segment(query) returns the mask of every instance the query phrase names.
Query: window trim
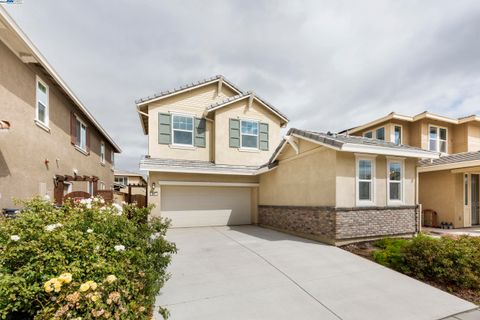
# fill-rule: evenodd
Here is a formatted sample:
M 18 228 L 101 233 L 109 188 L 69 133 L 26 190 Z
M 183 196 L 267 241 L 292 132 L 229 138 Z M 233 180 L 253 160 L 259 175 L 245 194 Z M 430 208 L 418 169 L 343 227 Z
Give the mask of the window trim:
M 106 161 L 106 149 L 105 142 L 103 141 L 101 141 L 100 146 L 100 163 L 104 165 L 105 165 Z
M 368 206 L 375 206 L 376 202 L 376 155 L 355 154 L 355 202 L 357 207 Z M 359 189 L 359 181 L 360 183 L 359 174 L 359 162 L 362 160 L 366 160 L 371 161 L 372 166 L 371 167 L 372 171 L 370 193 L 371 191 L 371 200 L 360 200 L 359 197 L 360 194 Z
M 396 157 L 387 157 L 386 172 L 387 191 L 386 194 L 387 201 L 387 205 L 401 205 L 405 203 L 405 159 Z M 400 163 L 401 176 L 399 182 L 395 182 L 390 180 L 389 168 L 391 163 Z M 390 199 L 390 182 L 396 183 L 400 183 L 400 199 Z
M 114 177 L 114 182 L 116 183 L 120 183 L 116 181 L 118 177 L 119 178 L 123 178 L 121 179 L 126 183 L 121 183 L 122 185 L 127 186 L 128 186 L 128 176 L 118 176 Z
M 428 140 L 427 138 L 428 143 L 427 150 L 444 154 L 448 154 L 448 150 L 449 144 L 448 145 L 449 132 L 448 127 L 441 126 L 439 125 L 429 124 L 428 127 L 427 136 Z M 436 150 L 430 150 L 430 128 L 432 128 L 432 127 L 437 129 Z M 440 151 L 440 141 L 444 141 L 440 139 L 440 129 L 445 129 L 446 131 L 445 150 L 445 152 Z
M 256 119 L 240 118 L 240 146 L 239 150 L 250 151 L 255 151 L 259 150 L 260 122 L 260 121 Z M 242 122 L 253 122 L 257 124 L 257 133 L 256 135 L 252 134 L 246 134 L 244 135 L 251 136 L 256 136 L 257 138 L 257 143 L 256 147 L 244 147 L 243 144 L 243 139 L 242 126 Z
M 171 146 L 181 147 L 194 148 L 194 142 L 195 136 L 194 138 L 195 126 L 195 116 L 191 114 L 171 113 Z M 174 117 L 176 116 L 190 118 L 192 119 L 192 130 L 176 129 L 174 129 Z M 189 144 L 175 143 L 175 138 L 174 131 L 191 132 L 192 134 L 191 144 Z
M 463 176 L 464 179 L 463 184 L 463 196 L 464 206 L 467 207 L 470 205 L 470 198 L 469 194 L 470 186 L 470 174 L 466 173 Z
M 370 130 L 365 132 L 361 135 L 365 138 L 373 139 L 373 130 Z M 371 135 L 371 137 L 367 137 L 366 134 L 367 134 L 370 133 Z
M 93 183 L 95 182 L 91 181 L 88 181 L 87 186 L 87 192 L 92 196 L 94 196 L 94 188 Z
M 48 130 L 50 129 L 49 126 L 49 87 L 37 74 L 36 77 L 35 98 L 35 119 L 34 119 L 37 124 L 43 127 Z M 46 96 L 45 117 L 45 122 L 41 121 L 39 118 L 39 111 L 38 107 L 39 99 L 38 89 L 39 84 L 42 84 L 46 89 Z
M 375 139 L 378 140 L 382 141 L 386 141 L 386 137 L 387 137 L 386 133 L 386 129 L 385 124 L 384 126 L 380 126 L 376 128 L 373 130 L 375 133 Z M 378 139 L 377 131 L 383 128 L 384 134 L 384 139 Z
M 393 129 L 391 133 L 391 142 L 395 144 L 395 128 L 398 127 L 400 128 L 400 141 L 399 143 L 400 145 L 403 144 L 403 134 L 404 130 L 403 129 L 403 125 L 394 123 L 392 123 L 392 127 Z
M 81 125 L 80 127 L 80 137 L 76 137 L 75 141 L 75 145 L 76 149 L 88 155 L 88 150 L 87 152 L 88 147 L 87 144 L 88 126 L 85 122 L 76 115 L 75 114 L 76 121 L 77 121 L 82 125 L 85 126 L 85 148 L 83 148 L 79 145 L 77 143 L 77 138 L 81 140 Z

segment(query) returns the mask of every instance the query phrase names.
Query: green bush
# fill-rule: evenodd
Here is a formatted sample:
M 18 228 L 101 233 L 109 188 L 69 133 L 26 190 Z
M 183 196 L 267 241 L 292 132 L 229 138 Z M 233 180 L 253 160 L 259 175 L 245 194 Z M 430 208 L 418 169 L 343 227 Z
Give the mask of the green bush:
M 0 317 L 16 319 L 23 317 L 29 319 L 147 319 L 151 317 L 156 295 L 167 279 L 166 268 L 176 250 L 175 245 L 165 240 L 165 234 L 168 224 L 159 219 L 146 220 L 151 208 L 140 208 L 130 205 L 122 207 L 118 205 L 106 205 L 102 198 L 91 198 L 57 208 L 47 202 L 35 199 L 24 204 L 26 209 L 14 219 L 0 219 Z
M 420 279 L 430 280 L 447 285 L 453 285 L 470 289 L 480 289 L 480 237 L 475 237 L 463 236 L 456 238 L 447 237 L 435 238 L 424 235 L 420 235 L 410 240 L 390 239 L 375 243 L 381 250 L 374 253 L 374 257 L 375 261 L 404 273 Z

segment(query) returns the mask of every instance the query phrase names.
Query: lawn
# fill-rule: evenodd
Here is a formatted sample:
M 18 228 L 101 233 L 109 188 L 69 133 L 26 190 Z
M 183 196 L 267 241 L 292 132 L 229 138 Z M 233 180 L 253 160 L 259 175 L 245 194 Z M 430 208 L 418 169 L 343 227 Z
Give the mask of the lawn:
M 346 245 L 344 249 L 388 267 L 462 298 L 480 306 L 480 237 L 461 236 L 457 237 L 445 237 L 436 238 L 422 234 L 412 239 L 388 238 L 373 242 L 368 242 Z

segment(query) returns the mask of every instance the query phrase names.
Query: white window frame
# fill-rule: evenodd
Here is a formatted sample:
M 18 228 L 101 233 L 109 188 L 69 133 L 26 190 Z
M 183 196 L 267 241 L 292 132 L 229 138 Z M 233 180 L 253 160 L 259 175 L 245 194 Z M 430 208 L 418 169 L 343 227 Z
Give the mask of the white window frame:
M 88 181 L 87 184 L 87 191 L 92 197 L 94 194 L 93 181 Z
M 438 152 L 445 154 L 448 154 L 448 143 L 449 131 L 447 127 L 443 127 L 443 126 L 429 124 L 428 126 L 428 130 L 427 134 L 428 140 L 427 138 L 428 143 L 427 150 L 431 151 Z M 436 150 L 430 150 L 430 131 L 431 127 L 436 128 L 437 133 L 436 146 Z M 445 150 L 445 152 L 440 151 L 440 141 L 444 141 L 440 139 L 440 129 L 445 129 L 446 131 Z
M 104 182 L 102 181 L 100 181 L 99 184 L 99 189 L 101 190 L 105 190 L 106 188 L 106 186 Z
M 110 161 L 111 160 L 112 171 L 114 169 L 115 165 L 115 153 L 113 149 L 111 149 L 111 154 L 110 152 L 111 157 Z
M 35 122 L 41 126 L 43 126 L 47 129 L 49 129 L 49 86 L 38 76 L 36 76 L 35 98 Z M 38 89 L 39 84 L 40 84 L 46 88 L 46 96 L 45 117 L 45 121 L 41 121 L 39 118 L 39 111 L 38 107 L 39 99 L 39 93 L 38 95 L 39 87 Z
M 100 156 L 101 164 L 105 164 L 106 159 L 106 155 L 105 142 L 103 141 L 101 141 L 100 148 Z
M 387 157 L 386 173 L 387 183 L 387 191 L 386 195 L 387 199 L 387 205 L 401 205 L 405 203 L 405 162 L 404 158 L 392 157 Z M 401 172 L 400 182 L 390 180 L 390 173 L 389 171 L 391 163 L 399 163 Z M 400 199 L 390 199 L 390 183 L 400 183 Z
M 193 115 L 189 114 L 172 113 L 171 116 L 171 141 L 173 146 L 188 147 L 194 147 L 194 139 L 195 139 L 194 135 L 195 123 L 195 118 Z M 192 130 L 178 129 L 174 129 L 174 117 L 176 116 L 190 118 L 192 119 Z M 191 144 L 189 144 L 175 143 L 175 138 L 174 131 L 191 132 L 192 134 L 192 139 Z
M 114 178 L 114 182 L 117 183 L 119 183 L 125 186 L 129 185 L 128 184 L 128 176 L 117 176 Z M 117 179 L 120 180 L 121 177 L 123 182 L 118 182 Z
M 395 128 L 398 127 L 400 128 L 400 140 L 399 144 L 403 144 L 403 125 L 399 124 L 392 123 L 391 141 L 393 143 L 395 143 Z
M 87 143 L 88 127 L 85 122 L 81 120 L 78 116 L 75 116 L 76 120 L 77 121 L 80 123 L 80 129 L 79 134 L 80 132 L 80 137 L 75 136 L 75 147 L 84 152 L 87 153 Z M 78 142 L 77 139 L 79 139 L 81 145 L 82 139 L 81 141 L 82 125 L 85 127 L 85 148 L 82 148 L 82 146 L 76 143 Z M 76 125 L 77 127 L 77 123 L 76 122 Z M 76 126 L 75 130 L 77 128 Z M 78 132 L 74 133 L 77 134 L 77 133 Z
M 260 121 L 255 119 L 251 119 L 243 118 L 244 119 L 239 119 L 240 121 L 240 149 L 247 150 L 259 150 L 259 141 L 260 125 Z M 257 134 L 247 134 L 249 133 L 243 134 L 242 131 L 242 122 L 252 122 L 257 124 Z M 257 146 L 255 147 L 244 147 L 243 144 L 243 135 L 251 136 L 255 136 L 257 139 Z
M 373 139 L 374 137 L 373 131 L 371 130 L 369 131 L 364 132 L 362 136 L 366 138 Z M 365 136 L 369 133 L 371 134 L 371 137 L 369 137 Z
M 372 155 L 356 154 L 355 165 L 355 176 L 356 174 L 355 188 L 356 206 L 360 207 L 363 206 L 374 206 L 376 203 L 376 155 Z M 370 200 L 360 200 L 359 197 L 360 194 L 359 189 L 359 183 L 362 181 L 369 181 L 367 180 L 359 180 L 359 162 L 362 160 L 371 161 L 372 166 L 371 167 L 372 173 L 370 182 L 371 182 L 370 186 L 371 198 Z

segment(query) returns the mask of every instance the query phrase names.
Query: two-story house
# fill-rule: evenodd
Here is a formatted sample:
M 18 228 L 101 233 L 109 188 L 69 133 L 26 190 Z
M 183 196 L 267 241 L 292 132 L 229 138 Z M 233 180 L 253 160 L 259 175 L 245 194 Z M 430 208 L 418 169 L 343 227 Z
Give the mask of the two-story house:
M 113 168 L 114 154 L 120 152 L 119 147 L 70 89 L 2 7 L 0 5 L 0 116 L 3 132 L 0 136 L 0 208 L 16 208 L 13 199 L 23 199 L 39 196 L 61 203 L 64 195 L 73 191 L 83 191 L 94 195 L 97 190 L 113 188 Z
M 474 115 L 457 119 L 433 114 L 428 112 L 424 112 L 414 116 L 406 116 L 393 113 L 360 126 L 347 130 L 348 134 L 383 140 L 395 143 L 413 146 L 441 153 L 440 159 L 425 160 L 418 162 L 418 201 L 422 204 L 423 208 L 433 210 L 438 214 L 437 222 L 451 223 L 456 227 L 467 227 L 480 224 L 479 209 L 480 190 L 479 186 L 480 168 L 480 117 Z
M 419 158 L 438 158 L 436 153 L 424 150 L 366 138 L 290 129 L 282 140 L 279 132 L 289 121 L 280 111 L 253 93 L 242 91 L 221 75 L 137 101 L 137 109 L 144 132 L 148 137 L 148 154 L 140 161 L 140 169 L 149 173 L 149 203 L 156 205 L 152 213 L 172 220 L 173 227 L 252 224 L 256 224 L 334 244 L 343 243 L 388 235 L 411 235 L 418 231 L 418 213 L 415 197 L 415 167 Z
M 251 92 L 243 92 L 222 76 L 218 76 L 172 90 L 160 93 L 137 101 L 137 107 L 144 133 L 148 136 L 148 155 L 141 160 L 140 169 L 148 171 L 150 184 L 149 202 L 157 205 L 152 214 L 171 218 L 173 226 L 190 226 L 240 224 L 249 224 L 255 219 L 258 202 L 258 192 L 259 174 L 270 169 L 266 165 L 274 149 L 280 141 L 280 128 L 286 125 L 289 119 L 267 102 Z

